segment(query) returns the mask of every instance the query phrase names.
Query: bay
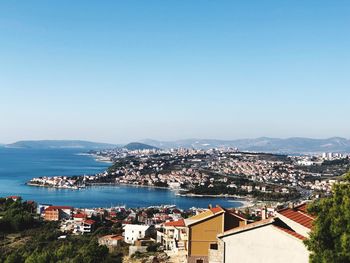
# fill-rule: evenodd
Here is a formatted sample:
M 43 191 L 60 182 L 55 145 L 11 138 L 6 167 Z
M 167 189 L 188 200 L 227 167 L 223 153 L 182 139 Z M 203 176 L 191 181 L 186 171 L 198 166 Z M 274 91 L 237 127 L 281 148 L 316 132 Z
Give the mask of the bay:
M 27 200 L 33 200 L 39 203 L 47 203 L 55 205 L 67 205 L 84 208 L 101 207 L 108 207 L 118 205 L 125 205 L 128 207 L 145 207 L 157 205 L 175 205 L 180 208 L 185 209 L 192 207 L 206 207 L 210 204 L 214 205 L 218 204 L 224 207 L 238 207 L 243 204 L 238 201 L 225 198 L 201 198 L 177 196 L 174 191 L 164 189 L 143 187 L 127 186 L 99 186 L 89 187 L 80 190 L 62 189 L 56 189 L 28 186 L 24 184 L 33 177 L 48 176 L 95 174 L 104 171 L 110 164 L 96 161 L 92 156 L 82 155 L 83 150 L 79 149 L 34 149 L 12 148 L 4 148 L 0 147 L 0 196 L 18 195 Z

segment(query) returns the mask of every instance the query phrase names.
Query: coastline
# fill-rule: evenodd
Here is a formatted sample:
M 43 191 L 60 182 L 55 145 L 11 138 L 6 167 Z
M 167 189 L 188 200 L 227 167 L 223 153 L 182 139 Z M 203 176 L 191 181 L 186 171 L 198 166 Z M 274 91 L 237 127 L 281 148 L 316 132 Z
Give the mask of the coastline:
M 63 189 L 80 190 L 88 187 L 99 186 L 130 186 L 134 187 L 151 188 L 161 189 L 165 190 L 176 191 L 185 190 L 183 189 L 177 189 L 166 187 L 159 186 L 145 185 L 141 185 L 122 183 L 87 183 L 86 182 L 85 187 L 77 187 L 79 186 L 73 187 L 62 187 L 50 185 L 34 183 L 29 181 L 30 182 L 26 182 L 25 185 L 39 187 L 51 188 L 56 189 Z
M 108 157 L 104 157 L 97 154 L 89 153 L 84 154 L 91 157 L 97 162 L 105 163 L 109 164 L 113 164 L 113 163 L 112 159 Z
M 167 187 L 156 186 L 146 185 L 141 185 L 121 183 L 86 183 L 86 187 L 58 187 L 47 185 L 33 183 L 27 182 L 26 185 L 36 187 L 42 187 L 56 189 L 82 190 L 88 187 L 99 186 L 125 186 L 139 188 L 150 188 L 166 190 L 177 192 L 179 191 L 183 191 L 185 189 L 175 189 Z M 196 194 L 184 194 L 176 193 L 175 195 L 177 196 L 193 198 L 211 198 L 230 199 L 233 201 L 244 203 L 244 207 L 253 205 L 253 201 L 256 201 L 253 199 L 248 197 L 244 197 L 235 195 L 222 194 L 218 195 L 202 194 L 204 195 Z
M 28 182 L 32 177 L 45 177 L 46 172 L 48 177 L 53 177 L 60 173 L 60 169 L 66 169 L 66 161 L 70 167 L 70 160 L 75 158 L 71 156 L 79 153 L 74 151 L 58 151 L 60 157 L 64 162 L 58 162 L 56 151 L 44 151 L 40 150 L 29 156 L 27 152 L 21 153 L 21 151 L 15 160 L 29 166 L 17 167 L 7 166 L 5 171 L 0 173 L 0 184 L 3 182 L 10 185 L 1 184 L 1 192 L 5 195 L 18 195 L 28 200 L 35 200 L 39 203 L 48 203 L 56 205 L 71 205 L 75 207 L 85 208 L 100 207 L 108 207 L 112 204 L 124 204 L 130 207 L 146 207 L 161 204 L 176 204 L 178 208 L 187 209 L 191 207 L 197 207 L 206 208 L 210 202 L 219 204 L 225 207 L 237 207 L 243 205 L 240 203 L 235 203 L 233 199 L 231 204 L 228 199 L 221 199 L 213 200 L 202 198 L 180 198 L 174 194 L 178 193 L 178 189 L 156 186 L 125 184 L 119 184 L 114 187 L 108 187 L 114 185 L 108 184 L 101 184 L 101 186 L 106 185 L 109 190 L 104 190 L 102 186 L 100 189 L 96 183 L 96 189 L 91 189 L 95 184 L 79 189 L 75 189 L 64 187 L 54 187 L 50 185 L 32 183 Z M 87 167 L 94 167 L 95 160 L 89 156 L 82 156 L 82 164 L 76 163 L 83 171 Z M 28 164 L 45 157 L 45 165 L 33 168 Z M 80 169 L 71 172 L 67 170 L 62 177 L 74 175 L 79 176 Z M 11 176 L 11 172 L 15 172 L 19 175 L 20 182 L 15 182 L 15 178 Z M 121 187 L 125 186 L 125 190 L 120 191 L 112 189 Z M 22 168 L 30 170 L 30 173 L 23 173 Z M 91 172 L 86 175 L 93 175 L 95 170 L 91 168 Z M 103 167 L 107 167 L 97 163 L 96 167 Z M 28 158 L 31 162 L 22 162 Z M 11 160 L 15 157 L 8 156 Z M 154 188 L 148 191 L 146 188 Z M 2 159 L 3 162 L 8 160 Z
M 178 189 L 171 189 L 173 188 L 159 186 L 145 185 L 130 184 L 124 183 L 86 183 L 87 188 L 89 186 L 131 186 L 135 187 L 152 188 L 168 190 L 180 190 Z
M 201 198 L 218 198 L 225 199 L 223 198 L 231 199 L 231 201 L 244 203 L 243 204 L 243 205 L 239 207 L 249 207 L 254 206 L 254 204 L 257 200 L 253 198 L 249 197 L 239 196 L 235 195 L 223 194 L 218 195 L 202 194 L 176 194 L 176 195 L 184 197 Z
M 110 158 L 101 156 L 96 154 L 84 152 L 80 152 L 82 153 L 78 153 L 75 155 L 84 156 L 88 156 L 92 158 L 97 162 L 105 163 L 109 164 L 113 164 L 113 162 Z
M 71 186 L 57 186 L 37 183 L 29 182 L 25 182 L 25 185 L 35 187 L 39 187 L 55 189 L 60 190 L 64 189 L 69 190 L 82 190 L 88 187 L 101 186 L 123 186 L 139 188 L 149 188 L 165 190 L 176 192 L 175 193 L 176 196 L 191 198 L 210 198 L 227 199 L 231 202 L 238 202 L 242 204 L 238 208 L 254 206 L 253 201 L 257 201 L 252 198 L 226 194 L 213 195 L 209 194 L 197 194 L 185 193 L 188 189 L 181 189 L 173 188 L 162 186 L 146 185 L 142 185 L 125 183 L 104 183 L 100 182 L 96 183 L 90 182 L 86 182 L 84 186 L 79 186 L 75 185 Z M 77 153 L 77 155 L 80 155 L 92 157 L 96 162 L 106 163 L 110 164 L 114 162 L 108 158 L 101 158 L 98 154 L 84 153 Z
M 42 184 L 39 184 L 30 182 L 26 182 L 25 185 L 35 187 L 41 187 L 55 189 L 61 189 L 78 190 L 82 189 L 84 188 L 80 188 L 76 186 L 77 187 L 64 187 L 54 186 Z

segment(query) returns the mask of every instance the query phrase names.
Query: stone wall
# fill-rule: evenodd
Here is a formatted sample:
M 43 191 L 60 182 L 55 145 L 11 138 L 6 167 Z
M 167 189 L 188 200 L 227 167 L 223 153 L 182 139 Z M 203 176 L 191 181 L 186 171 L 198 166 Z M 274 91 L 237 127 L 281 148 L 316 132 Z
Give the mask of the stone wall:
M 224 242 L 221 240 L 219 240 L 217 249 L 209 249 L 208 257 L 208 261 L 211 263 L 224 263 Z
M 134 253 L 138 251 L 138 252 L 143 253 L 147 252 L 147 246 L 129 246 L 129 256 L 133 255 Z
M 188 259 L 188 263 L 198 263 L 197 259 L 198 260 L 203 260 L 203 263 L 209 263 L 208 258 L 209 257 L 203 256 L 189 256 Z

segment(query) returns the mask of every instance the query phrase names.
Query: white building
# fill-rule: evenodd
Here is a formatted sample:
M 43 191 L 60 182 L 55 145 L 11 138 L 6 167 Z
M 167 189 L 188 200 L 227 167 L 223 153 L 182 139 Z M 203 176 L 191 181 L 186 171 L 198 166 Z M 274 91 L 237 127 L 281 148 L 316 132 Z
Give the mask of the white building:
M 63 232 L 69 232 L 76 235 L 82 235 L 87 233 L 91 233 L 94 230 L 96 223 L 95 221 L 90 219 L 78 220 L 71 219 L 69 220 L 63 220 L 61 223 L 60 230 Z
M 278 212 L 276 217 L 266 219 L 227 231 L 218 236 L 218 245 L 214 246 L 209 249 L 209 262 L 214 263 L 228 263 L 235 262 L 256 263 L 260 262 L 271 263 L 278 263 L 282 262 L 295 263 L 305 263 L 309 262 L 309 252 L 303 242 L 308 237 L 314 218 L 306 213 L 306 204 L 297 207 L 284 209 Z
M 157 231 L 157 242 L 162 244 L 164 248 L 165 251 L 170 251 L 177 252 L 180 250 L 186 250 L 187 248 L 188 237 L 187 228 L 183 219 L 180 219 L 180 220 L 168 222 L 165 223 L 162 228 L 162 231 Z
M 150 236 L 154 228 L 150 226 L 144 225 L 127 224 L 125 225 L 124 226 L 124 239 L 126 243 L 133 244 L 138 240 L 146 237 Z

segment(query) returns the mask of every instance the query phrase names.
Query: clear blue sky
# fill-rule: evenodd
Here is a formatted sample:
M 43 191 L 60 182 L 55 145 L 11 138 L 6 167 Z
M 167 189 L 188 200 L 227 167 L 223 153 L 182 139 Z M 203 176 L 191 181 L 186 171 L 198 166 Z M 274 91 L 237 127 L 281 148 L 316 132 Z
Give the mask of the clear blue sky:
M 318 138 L 336 136 L 350 137 L 350 1 L 345 0 L 271 1 L 203 1 L 96 1 L 12 1 L 0 1 L 0 142 L 10 142 L 21 139 L 83 139 L 119 143 L 148 138 L 167 140 L 186 138 L 208 138 L 229 139 L 265 136 L 278 137 L 306 136 Z

